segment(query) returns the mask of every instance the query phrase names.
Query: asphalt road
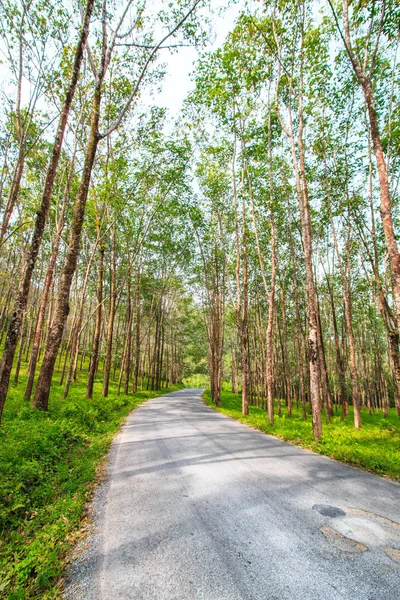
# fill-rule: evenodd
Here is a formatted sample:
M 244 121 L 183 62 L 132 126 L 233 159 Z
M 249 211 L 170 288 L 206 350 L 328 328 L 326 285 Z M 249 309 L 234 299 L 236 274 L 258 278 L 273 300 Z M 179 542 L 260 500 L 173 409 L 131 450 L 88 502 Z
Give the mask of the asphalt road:
M 115 442 L 110 457 L 108 481 L 97 492 L 94 504 L 94 533 L 72 567 L 66 598 L 90 600 L 198 600 L 400 600 L 400 486 L 283 442 L 240 424 L 206 407 L 200 397 L 201 389 L 177 392 L 145 403 L 132 413 Z

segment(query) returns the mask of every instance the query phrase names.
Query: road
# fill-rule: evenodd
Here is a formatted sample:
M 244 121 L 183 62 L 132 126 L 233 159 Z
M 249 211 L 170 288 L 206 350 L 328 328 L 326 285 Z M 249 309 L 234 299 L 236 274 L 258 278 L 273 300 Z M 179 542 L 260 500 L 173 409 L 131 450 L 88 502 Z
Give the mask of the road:
M 197 389 L 181 391 L 149 401 L 131 414 L 114 443 L 110 458 L 107 482 L 99 489 L 94 502 L 94 533 L 72 567 L 65 598 L 91 600 L 199 600 L 400 600 L 400 485 L 341 464 L 261 433 L 228 418 L 205 406 Z

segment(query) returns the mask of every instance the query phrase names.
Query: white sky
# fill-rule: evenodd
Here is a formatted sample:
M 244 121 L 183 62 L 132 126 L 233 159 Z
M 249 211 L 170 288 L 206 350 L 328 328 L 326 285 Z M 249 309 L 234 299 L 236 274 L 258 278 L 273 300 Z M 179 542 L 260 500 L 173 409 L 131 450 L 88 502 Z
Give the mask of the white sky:
M 161 53 L 160 57 L 167 65 L 166 74 L 162 87 L 162 91 L 156 103 L 169 109 L 170 115 L 172 118 L 178 114 L 184 100 L 193 86 L 190 77 L 199 54 L 198 49 L 187 47 L 181 47 L 178 52 L 164 57 Z M 223 14 L 215 14 L 215 19 L 213 25 L 213 32 L 215 36 L 215 41 L 204 49 L 207 51 L 218 48 L 224 41 L 228 33 L 232 30 L 235 20 L 244 6 L 244 0 L 224 10 Z M 226 6 L 229 3 L 225 0 L 213 0 L 213 9 Z M 153 97 L 153 105 L 155 100 Z
M 165 76 L 161 84 L 161 92 L 155 90 L 154 85 L 143 90 L 140 102 L 141 106 L 148 107 L 157 105 L 168 109 L 170 125 L 178 116 L 184 100 L 193 86 L 190 75 L 194 70 L 195 64 L 200 53 L 204 51 L 214 50 L 223 43 L 228 33 L 232 30 L 235 21 L 240 12 L 245 6 L 247 0 L 239 0 L 232 4 L 230 0 L 211 0 L 213 21 L 211 25 L 213 40 L 204 48 L 198 49 L 190 47 L 182 47 L 172 54 L 167 50 L 162 50 L 159 55 L 159 60 L 166 65 Z M 10 97 L 14 102 L 15 96 L 15 79 L 11 74 L 7 59 L 4 41 L 0 37 L 0 93 L 5 97 Z M 22 105 L 27 104 L 32 93 L 32 84 L 24 79 L 22 87 Z M 39 97 L 37 108 L 45 110 L 47 102 L 44 97 Z M 210 11 L 204 7 L 205 16 L 210 17 Z M 51 127 L 47 133 L 52 137 Z M 160 0 L 154 0 L 156 5 Z

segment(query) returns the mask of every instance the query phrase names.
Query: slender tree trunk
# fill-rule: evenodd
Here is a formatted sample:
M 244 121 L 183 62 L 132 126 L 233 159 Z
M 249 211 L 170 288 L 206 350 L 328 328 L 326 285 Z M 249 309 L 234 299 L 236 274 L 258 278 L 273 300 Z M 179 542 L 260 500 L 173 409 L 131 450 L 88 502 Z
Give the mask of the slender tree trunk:
M 366 77 L 356 73 L 362 87 L 368 111 L 371 131 L 371 136 L 377 167 L 380 189 L 380 210 L 386 245 L 393 278 L 393 290 L 396 308 L 397 322 L 400 323 L 400 255 L 394 228 L 392 212 L 392 206 L 389 189 L 389 182 L 387 168 L 380 135 L 377 115 L 371 81 Z
M 74 308 L 74 312 L 71 319 L 71 325 L 68 334 L 68 339 L 65 348 L 65 353 L 63 366 L 61 376 L 59 382 L 60 387 L 63 383 L 68 359 L 68 355 L 72 352 L 72 348 L 75 335 L 76 324 L 77 314 L 77 306 L 75 303 Z M 60 357 L 61 359 L 62 352 L 61 350 Z
M 129 268 L 127 278 L 127 345 L 126 350 L 125 373 L 124 390 L 124 394 L 127 395 L 129 391 L 129 385 L 131 373 L 131 360 L 132 338 L 132 315 L 133 315 L 131 303 L 131 274 Z
M 299 394 L 302 406 L 302 417 L 305 421 L 307 417 L 306 402 L 306 395 L 304 379 L 303 345 L 303 336 L 299 302 L 297 280 L 297 263 L 293 246 L 292 232 L 289 226 L 289 241 L 291 257 L 293 268 L 294 300 L 295 298 L 296 329 L 296 340 L 298 359 L 299 392 Z
M 339 404 L 341 405 L 342 413 L 342 419 L 346 418 L 348 410 L 348 405 L 346 395 L 345 377 L 342 354 L 341 351 L 338 331 L 335 307 L 334 301 L 333 290 L 327 278 L 327 283 L 330 299 L 332 314 L 332 319 L 334 331 L 336 358 L 336 365 L 339 381 Z
M 124 374 L 126 358 L 127 358 L 127 347 L 128 341 L 126 338 L 123 346 L 123 350 L 120 368 L 120 370 L 117 387 L 117 394 L 119 397 L 121 388 L 123 374 Z
M 242 414 L 247 415 L 249 411 L 248 404 L 249 404 L 248 395 L 248 374 L 249 370 L 248 347 L 248 269 L 247 246 L 247 236 L 246 217 L 245 200 L 243 196 L 242 201 L 242 251 L 243 273 L 243 306 L 240 326 L 241 324 L 241 355 L 242 377 Z
M 238 394 L 238 366 L 237 353 L 236 344 L 232 344 L 232 391 L 234 394 Z
M 160 336 L 161 312 L 161 298 L 160 302 L 156 309 L 155 320 L 155 325 L 154 342 L 152 356 L 151 361 L 149 360 L 151 363 L 151 385 L 150 389 L 153 390 L 155 389 L 156 378 L 157 360 Z
M 21 324 L 21 336 L 18 354 L 16 367 L 15 371 L 13 384 L 16 386 L 18 385 L 20 369 L 22 360 L 22 356 L 24 344 L 25 334 L 25 329 L 26 315 L 25 313 Z
M 87 264 L 86 272 L 80 293 L 80 297 L 77 321 L 74 328 L 70 362 L 65 384 L 63 396 L 65 400 L 68 396 L 71 382 L 75 379 L 76 373 L 82 327 L 84 315 L 84 310 L 87 286 L 89 279 L 92 261 L 95 254 L 96 246 L 95 246 Z
M 102 81 L 97 81 L 93 102 L 89 139 L 86 151 L 82 178 L 78 194 L 76 199 L 71 229 L 70 241 L 64 265 L 63 273 L 59 288 L 54 320 L 45 351 L 44 357 L 34 397 L 33 406 L 42 410 L 47 410 L 52 377 L 58 350 L 61 342 L 66 320 L 69 312 L 69 302 L 70 290 L 76 267 L 80 248 L 82 227 L 85 214 L 86 203 L 94 161 L 99 140 L 98 129 L 100 114 L 101 93 Z
M 273 385 L 274 377 L 273 354 L 272 345 L 273 341 L 272 337 L 273 333 L 275 295 L 276 265 L 275 240 L 275 230 L 273 214 L 271 209 L 270 217 L 271 221 L 271 277 L 269 293 L 268 320 L 266 335 L 267 372 L 267 393 L 268 419 L 270 424 L 274 425 L 274 396 Z
M 302 90 L 303 82 L 302 65 L 300 71 L 300 81 L 298 97 L 298 117 L 297 154 L 294 133 L 294 128 L 291 109 L 289 109 L 289 116 L 290 124 L 288 129 L 279 113 L 278 113 L 280 121 L 290 143 L 293 164 L 296 183 L 296 188 L 300 212 L 306 272 L 307 292 L 308 343 L 309 382 L 310 400 L 312 414 L 313 432 L 314 438 L 318 440 L 322 437 L 321 405 L 320 394 L 320 374 L 319 365 L 317 309 L 315 284 L 314 279 L 312 257 L 312 234 L 310 210 L 305 161 L 305 153 L 303 143 L 304 122 L 303 111 L 303 94 Z
M 31 243 L 26 262 L 25 270 L 19 286 L 18 293 L 8 331 L 0 367 L 0 420 L 8 390 L 10 375 L 21 323 L 27 304 L 31 280 L 41 244 L 50 204 L 53 187 L 62 147 L 65 130 L 81 67 L 84 49 L 89 31 L 89 25 L 94 4 L 94 0 L 87 0 L 86 9 L 79 39 L 76 49 L 71 78 L 66 94 L 62 108 L 55 140 L 49 165 L 47 170 L 45 183 L 41 203 L 36 216 L 35 225 Z
M 20 149 L 10 191 L 4 213 L 2 224 L 0 230 L 0 247 L 2 246 L 13 211 L 18 198 L 25 162 L 25 139 L 20 140 Z
M 110 307 L 108 325 L 105 360 L 104 365 L 104 376 L 102 393 L 103 397 L 107 397 L 108 395 L 110 375 L 112 354 L 112 350 L 114 327 L 116 308 L 116 233 L 114 227 L 112 235 L 111 281 L 110 290 Z
M 303 123 L 302 108 L 299 109 L 300 117 L 300 132 L 298 138 L 298 144 L 300 160 L 300 175 L 302 186 L 302 193 L 300 199 L 300 209 L 302 226 L 307 282 L 308 324 L 309 324 L 308 347 L 308 355 L 310 371 L 310 397 L 312 413 L 314 439 L 319 440 L 322 436 L 321 407 L 320 396 L 320 376 L 318 360 L 318 332 L 317 309 L 315 283 L 313 275 L 312 256 L 312 240 L 310 210 L 305 169 L 305 162 L 302 135 L 303 129 Z
M 88 379 L 86 391 L 86 398 L 92 398 L 95 378 L 97 370 L 100 344 L 102 321 L 103 288 L 104 264 L 104 254 L 105 250 L 101 246 L 99 253 L 98 275 L 97 280 L 97 288 L 96 297 L 97 305 L 96 309 L 95 326 L 92 349 L 90 359 Z
M 34 381 L 39 353 L 40 345 L 42 338 L 46 311 L 54 275 L 61 239 L 62 230 L 64 225 L 65 214 L 66 208 L 74 166 L 74 160 L 72 160 L 71 167 L 68 174 L 63 196 L 62 207 L 57 224 L 56 233 L 52 249 L 51 257 L 46 276 L 42 298 L 40 306 L 30 359 L 27 382 L 24 394 L 25 399 L 29 401 L 31 397 Z
M 135 295 L 136 307 L 136 333 L 135 356 L 135 366 L 132 390 L 133 393 L 136 393 L 138 389 L 138 382 L 140 365 L 141 343 L 141 294 L 140 290 L 141 280 L 141 270 L 139 265 L 137 275 Z
M 286 312 L 284 292 L 283 286 L 281 286 L 281 296 L 282 318 L 283 340 L 283 352 L 284 368 L 286 384 L 286 395 L 287 401 L 288 417 L 292 417 L 292 387 L 290 367 L 288 347 L 287 346 L 287 333 Z
M 330 423 L 330 419 L 333 415 L 332 403 L 332 399 L 329 387 L 329 383 L 327 371 L 324 342 L 322 332 L 322 326 L 320 312 L 320 308 L 317 294 L 317 316 L 318 330 L 317 328 L 320 367 L 322 387 L 322 391 L 323 397 L 325 401 L 326 415 L 326 421 Z
M 168 388 L 170 379 L 169 372 L 170 359 L 169 346 L 169 341 L 168 328 L 167 326 L 166 333 L 166 345 L 165 366 L 165 387 Z
M 352 67 L 363 93 L 369 120 L 372 143 L 377 167 L 380 189 L 380 210 L 385 239 L 393 280 L 393 293 L 396 307 L 397 325 L 400 326 L 400 256 L 393 224 L 392 205 L 390 196 L 388 171 L 382 143 L 371 76 L 367 74 L 367 65 L 363 65 L 352 47 L 349 18 L 349 0 L 343 0 L 343 37 L 346 50 L 349 56 Z M 376 55 L 372 54 L 372 62 L 369 73 L 372 74 Z
M 34 310 L 32 310 L 29 320 L 29 324 L 26 338 L 26 342 L 24 350 L 25 358 L 24 357 L 25 362 L 28 362 L 28 358 L 30 354 L 30 350 L 32 339 L 32 335 L 33 323 L 36 322 L 37 315 L 36 315 Z
M 394 333 L 388 335 L 389 341 L 390 354 L 392 363 L 393 376 L 394 388 L 394 395 L 396 412 L 400 417 L 400 396 L 399 392 L 400 374 L 399 344 L 399 334 L 396 332 L 392 332 Z
M 334 224 L 332 211 L 330 206 L 330 214 L 332 233 L 342 284 L 344 304 L 349 350 L 349 359 L 350 373 L 352 385 L 352 398 L 354 413 L 354 424 L 356 429 L 360 428 L 361 424 L 360 407 L 360 395 L 359 391 L 354 334 L 352 320 L 352 314 L 350 281 L 349 246 L 349 239 L 347 243 L 347 278 L 340 253 Z

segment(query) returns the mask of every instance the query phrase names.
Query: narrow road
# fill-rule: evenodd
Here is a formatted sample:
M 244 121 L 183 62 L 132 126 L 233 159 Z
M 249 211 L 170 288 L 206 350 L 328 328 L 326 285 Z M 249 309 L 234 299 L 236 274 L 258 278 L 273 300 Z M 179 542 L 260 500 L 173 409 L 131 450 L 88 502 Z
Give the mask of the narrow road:
M 71 570 L 71 582 L 66 592 L 67 599 L 127 600 L 400 600 L 400 485 L 335 462 L 256 431 L 217 413 L 203 404 L 200 390 L 190 389 L 177 392 L 145 403 L 132 413 L 115 442 L 111 453 L 108 483 L 100 487 L 94 503 L 95 527 L 87 549 L 79 555 Z

